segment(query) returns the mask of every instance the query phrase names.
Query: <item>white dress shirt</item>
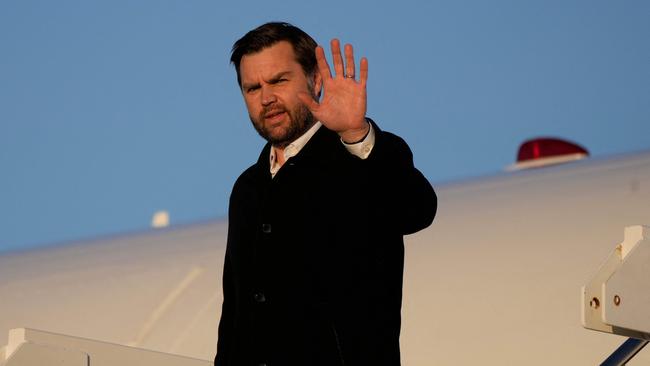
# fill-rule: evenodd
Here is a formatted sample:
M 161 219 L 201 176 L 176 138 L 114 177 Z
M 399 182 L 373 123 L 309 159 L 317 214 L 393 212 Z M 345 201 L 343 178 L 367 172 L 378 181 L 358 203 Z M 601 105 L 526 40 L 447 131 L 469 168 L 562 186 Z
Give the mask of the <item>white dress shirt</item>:
M 375 133 L 371 123 L 369 126 L 369 132 L 363 140 L 357 143 L 351 144 L 346 143 L 341 138 L 341 142 L 350 153 L 362 159 L 366 159 L 370 154 L 375 142 Z M 298 154 L 300 151 L 314 135 L 322 125 L 318 120 L 311 128 L 298 138 L 287 146 L 285 148 L 283 152 L 285 162 L 290 158 Z M 277 162 L 276 155 L 276 149 L 272 147 L 270 150 L 270 171 L 273 178 L 282 166 Z

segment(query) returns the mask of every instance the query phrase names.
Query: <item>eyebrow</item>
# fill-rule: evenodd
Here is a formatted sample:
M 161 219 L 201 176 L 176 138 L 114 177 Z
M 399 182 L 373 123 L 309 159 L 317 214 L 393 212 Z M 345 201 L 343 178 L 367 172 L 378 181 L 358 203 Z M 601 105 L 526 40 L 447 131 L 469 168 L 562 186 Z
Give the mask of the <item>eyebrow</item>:
M 271 77 L 268 81 L 268 82 L 272 84 L 278 81 L 283 77 L 292 74 L 292 71 L 283 71 L 279 72 Z M 243 82 L 242 85 L 242 89 L 245 90 L 254 87 L 258 87 L 261 85 L 258 83 L 247 83 Z

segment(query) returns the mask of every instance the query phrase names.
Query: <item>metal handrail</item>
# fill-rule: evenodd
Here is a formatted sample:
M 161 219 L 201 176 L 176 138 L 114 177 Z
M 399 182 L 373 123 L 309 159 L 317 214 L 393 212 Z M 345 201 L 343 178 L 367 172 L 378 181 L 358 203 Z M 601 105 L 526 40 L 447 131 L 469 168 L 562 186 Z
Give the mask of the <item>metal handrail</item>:
M 629 338 L 610 355 L 600 366 L 624 366 L 629 361 L 640 351 L 647 345 L 649 341 L 632 338 Z

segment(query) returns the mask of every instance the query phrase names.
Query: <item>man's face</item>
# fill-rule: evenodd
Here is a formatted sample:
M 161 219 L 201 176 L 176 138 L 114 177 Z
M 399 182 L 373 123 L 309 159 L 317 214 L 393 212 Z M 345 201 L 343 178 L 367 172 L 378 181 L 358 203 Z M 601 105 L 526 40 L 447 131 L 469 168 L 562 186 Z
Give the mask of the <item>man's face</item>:
M 314 80 L 309 80 L 304 73 L 300 64 L 296 61 L 293 48 L 289 42 L 281 41 L 257 53 L 244 55 L 241 60 L 240 66 L 241 88 L 251 121 L 260 135 L 275 146 L 284 148 L 300 136 L 310 127 L 314 119 L 308 109 L 298 98 L 298 92 L 304 92 L 314 96 L 314 90 L 319 91 L 321 86 L 320 75 L 316 75 Z

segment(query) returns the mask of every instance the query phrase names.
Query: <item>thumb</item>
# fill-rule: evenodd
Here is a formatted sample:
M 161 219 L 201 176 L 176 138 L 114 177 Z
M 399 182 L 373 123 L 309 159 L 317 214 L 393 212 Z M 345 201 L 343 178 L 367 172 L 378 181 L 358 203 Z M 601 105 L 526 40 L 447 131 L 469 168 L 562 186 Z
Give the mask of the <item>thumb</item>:
M 314 114 L 318 113 L 319 107 L 320 109 L 320 104 L 313 99 L 313 96 L 307 93 L 303 92 L 299 92 L 297 95 L 301 102 Z

